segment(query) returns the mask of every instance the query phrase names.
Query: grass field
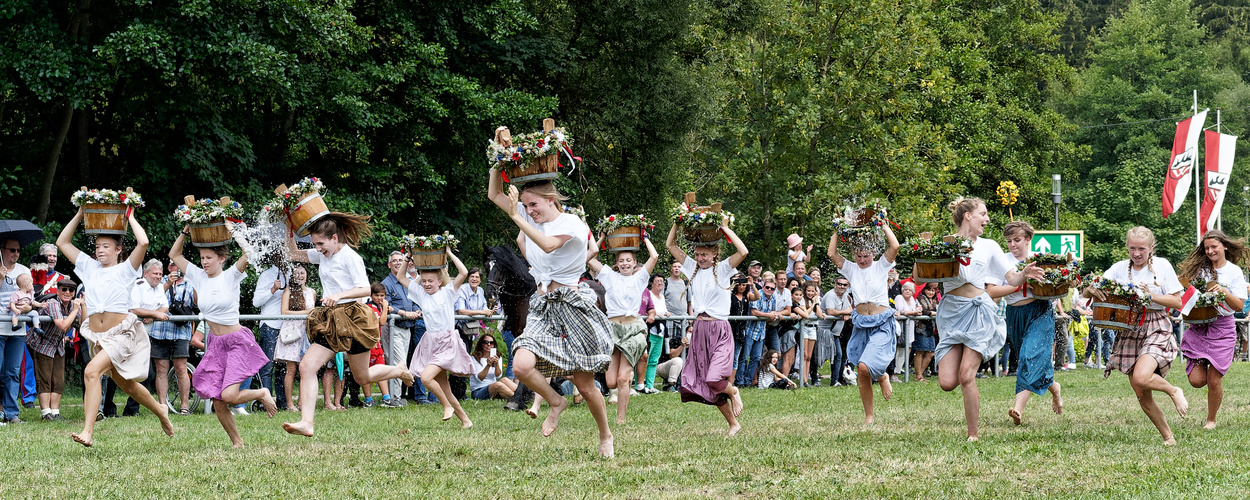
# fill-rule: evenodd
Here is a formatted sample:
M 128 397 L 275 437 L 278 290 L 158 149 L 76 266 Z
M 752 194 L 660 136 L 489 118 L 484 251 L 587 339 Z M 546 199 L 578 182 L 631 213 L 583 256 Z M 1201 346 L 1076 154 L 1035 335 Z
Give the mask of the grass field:
M 166 439 L 152 415 L 105 420 L 96 427 L 96 447 L 86 450 L 68 438 L 81 427 L 81 406 L 66 407 L 64 424 L 39 423 L 38 409 L 22 411 L 26 424 L 0 428 L 0 468 L 7 477 L 0 485 L 0 498 L 61 497 L 251 497 L 255 498 L 380 497 L 490 498 L 502 497 L 625 498 L 687 497 L 924 498 L 1161 498 L 1165 497 L 1244 498 L 1250 482 L 1250 364 L 1235 363 L 1226 381 L 1227 394 L 1218 430 L 1201 429 L 1207 406 L 1203 389 L 1187 389 L 1191 407 L 1189 419 L 1179 419 L 1165 395 L 1157 398 L 1176 434 L 1178 446 L 1166 447 L 1137 405 L 1126 377 L 1116 374 L 1104 381 L 1099 371 L 1082 369 L 1057 374 L 1066 395 L 1064 415 L 1051 414 L 1048 398 L 1033 398 L 1021 427 L 1013 426 L 1006 415 L 1014 389 L 1014 378 L 982 379 L 981 442 L 966 444 L 959 392 L 941 393 L 935 382 L 896 384 L 893 401 L 877 404 L 877 425 L 864 427 L 857 392 L 853 387 L 778 391 L 744 390 L 743 432 L 734 439 L 724 439 L 725 423 L 713 407 L 680 403 L 675 393 L 633 397 L 627 424 L 615 426 L 616 460 L 595 459 L 595 427 L 584 405 L 570 408 L 553 438 L 539 437 L 539 421 L 503 409 L 501 401 L 465 403 L 475 428 L 462 432 L 454 420 L 442 423 L 437 405 L 318 413 L 317 437 L 306 439 L 285 435 L 279 421 L 295 417 L 287 412 L 272 421 L 259 414 L 238 418 L 246 449 L 234 451 L 213 415 L 174 418 L 177 436 Z M 1183 372 L 1178 362 L 1168 379 L 1182 383 Z

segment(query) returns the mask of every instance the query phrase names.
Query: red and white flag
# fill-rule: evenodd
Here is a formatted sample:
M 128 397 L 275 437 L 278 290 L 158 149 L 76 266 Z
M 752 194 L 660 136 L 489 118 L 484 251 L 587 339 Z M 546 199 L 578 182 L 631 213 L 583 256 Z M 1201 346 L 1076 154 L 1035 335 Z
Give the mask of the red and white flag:
M 1191 184 L 1191 175 L 1197 161 L 1197 148 L 1199 136 L 1205 122 L 1207 111 L 1205 110 L 1189 118 L 1183 120 L 1178 124 L 1173 144 L 1171 157 L 1163 190 L 1162 201 L 1162 214 L 1165 219 L 1181 207 Z
M 1181 311 L 1182 315 L 1188 315 L 1195 306 L 1200 296 L 1200 291 L 1196 288 L 1192 286 L 1189 286 L 1182 295 L 1182 306 Z
M 1215 229 L 1221 217 L 1221 208 L 1226 194 L 1234 157 L 1236 136 L 1222 134 L 1212 131 L 1204 131 L 1204 154 L 1205 186 L 1203 203 L 1201 209 L 1201 226 L 1205 232 Z

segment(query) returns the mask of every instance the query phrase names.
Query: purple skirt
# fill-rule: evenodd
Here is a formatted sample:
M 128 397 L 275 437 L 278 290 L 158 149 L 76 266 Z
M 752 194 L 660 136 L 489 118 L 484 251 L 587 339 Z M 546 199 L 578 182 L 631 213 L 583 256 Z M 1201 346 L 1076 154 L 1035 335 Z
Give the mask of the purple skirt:
M 732 331 L 728 322 L 724 320 L 705 321 L 706 316 L 701 316 L 694 323 L 686 362 L 681 371 L 680 394 L 683 402 L 696 402 L 719 406 L 726 404 L 730 397 L 722 392 L 728 388 L 733 367 L 734 343 Z
M 419 378 L 427 366 L 433 365 L 443 369 L 455 375 L 467 377 L 474 372 L 471 359 L 463 343 L 455 329 L 442 332 L 427 332 L 418 344 L 413 353 L 410 371 L 414 376 Z
M 269 360 L 256 341 L 253 332 L 244 326 L 238 330 L 221 336 L 210 334 L 206 336 L 206 349 L 205 354 L 192 375 L 192 385 L 198 395 L 204 398 L 220 400 L 222 391 L 229 386 L 239 384 L 249 377 L 256 375 Z
M 1181 353 L 1186 359 L 1186 374 L 1190 373 L 1197 366 L 1204 361 L 1214 367 L 1221 375 L 1225 374 L 1231 365 L 1235 348 L 1236 336 L 1235 319 L 1231 316 L 1222 316 L 1212 322 L 1203 324 L 1190 325 L 1184 333 L 1180 347 Z

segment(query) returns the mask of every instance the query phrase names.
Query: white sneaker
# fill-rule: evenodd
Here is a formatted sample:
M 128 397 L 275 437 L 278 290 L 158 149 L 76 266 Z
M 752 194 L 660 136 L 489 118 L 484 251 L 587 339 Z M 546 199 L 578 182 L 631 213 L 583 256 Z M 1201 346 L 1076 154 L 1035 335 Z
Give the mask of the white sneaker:
M 243 416 L 251 414 L 243 407 L 232 407 L 231 411 L 234 415 Z
M 630 391 L 630 395 L 631 397 L 639 395 L 639 393 L 637 390 L 631 389 Z
M 618 389 L 610 389 L 610 395 L 607 404 L 617 404 L 618 400 L 617 392 L 618 394 Z

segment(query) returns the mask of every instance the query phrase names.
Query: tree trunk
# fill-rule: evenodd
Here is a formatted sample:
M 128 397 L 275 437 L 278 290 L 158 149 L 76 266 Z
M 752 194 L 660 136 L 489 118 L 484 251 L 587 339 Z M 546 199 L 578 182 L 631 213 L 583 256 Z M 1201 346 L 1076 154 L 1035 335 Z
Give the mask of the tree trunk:
M 88 145 L 89 133 L 88 127 L 90 116 L 89 110 L 85 109 L 77 113 L 76 122 L 76 138 L 79 182 L 78 185 L 90 185 L 90 154 Z
M 67 100 L 64 106 L 61 123 L 55 136 L 53 144 L 49 151 L 48 158 L 45 164 L 45 174 L 41 185 L 36 213 L 36 224 L 44 224 L 47 218 L 51 195 L 53 181 L 62 148 L 73 118 L 74 110 L 71 103 Z

